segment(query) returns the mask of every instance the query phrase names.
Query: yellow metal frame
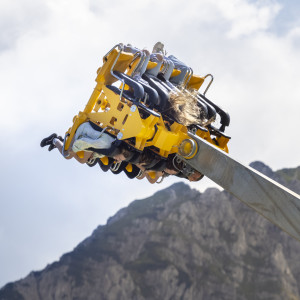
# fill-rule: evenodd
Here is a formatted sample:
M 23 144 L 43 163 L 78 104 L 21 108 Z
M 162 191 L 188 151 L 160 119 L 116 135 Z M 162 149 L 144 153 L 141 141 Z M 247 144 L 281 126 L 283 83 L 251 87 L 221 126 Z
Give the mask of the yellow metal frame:
M 110 90 L 106 85 L 111 85 L 119 81 L 112 73 L 112 71 L 118 71 L 130 75 L 138 63 L 138 59 L 134 59 L 134 55 L 123 51 L 122 44 L 117 45 L 103 57 L 103 65 L 97 70 L 96 85 L 90 98 L 83 111 L 78 113 L 73 120 L 73 124 L 66 133 L 66 138 L 64 150 L 68 150 L 78 126 L 87 121 L 91 121 L 119 139 L 123 140 L 139 151 L 143 151 L 145 147 L 149 147 L 159 155 L 166 158 L 170 154 L 178 152 L 178 147 L 182 141 L 189 138 L 187 127 L 175 122 L 170 126 L 166 127 L 166 124 L 162 116 L 151 115 L 144 119 L 141 117 L 139 108 L 130 101 Z M 197 135 L 226 152 L 228 152 L 227 144 L 230 139 L 223 136 L 213 139 L 208 131 L 197 130 L 196 135 Z M 189 81 L 188 88 L 199 89 L 204 81 L 204 77 L 193 75 Z M 157 64 L 149 61 L 148 68 L 153 68 Z M 174 70 L 172 75 L 175 76 L 179 74 L 180 70 Z M 128 89 L 128 87 L 121 82 L 121 88 Z

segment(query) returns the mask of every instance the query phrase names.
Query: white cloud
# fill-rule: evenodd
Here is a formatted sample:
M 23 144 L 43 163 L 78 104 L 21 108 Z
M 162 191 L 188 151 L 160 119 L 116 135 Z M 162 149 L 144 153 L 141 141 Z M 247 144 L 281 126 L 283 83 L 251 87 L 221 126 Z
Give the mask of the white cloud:
M 0 21 L 0 51 L 8 50 L 14 46 L 15 46 L 15 42 L 25 34 L 41 32 L 46 21 L 49 16 L 46 6 L 43 2 L 34 0 L 32 1 L 20 0 L 16 1 L 2 0 L 1 2 Z
M 261 4 L 261 2 L 255 2 L 253 3 L 242 0 L 226 1 L 220 1 L 216 0 L 215 3 L 219 10 L 222 16 L 231 24 L 229 32 L 227 33 L 228 37 L 233 38 L 237 38 L 245 36 L 269 29 L 269 28 L 275 17 L 278 13 L 281 7 L 278 3 L 271 3 Z
M 287 41 L 291 46 L 292 47 L 299 50 L 300 48 L 300 26 L 297 26 L 290 29 L 287 34 Z

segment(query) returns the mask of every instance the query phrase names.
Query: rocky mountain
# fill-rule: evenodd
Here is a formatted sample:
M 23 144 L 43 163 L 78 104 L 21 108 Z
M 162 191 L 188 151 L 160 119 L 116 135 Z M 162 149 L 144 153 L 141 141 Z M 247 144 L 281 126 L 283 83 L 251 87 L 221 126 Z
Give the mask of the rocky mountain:
M 59 261 L 47 266 L 43 271 L 30 273 L 25 279 L 5 285 L 0 291 L 0 300 L 70 299 L 85 300 L 134 300 L 155 299 L 159 300 L 228 299 L 300 299 L 300 243 L 292 238 L 226 192 L 214 188 L 208 189 L 202 194 L 183 183 L 177 183 L 147 199 L 135 201 L 108 220 L 106 226 L 100 226 L 71 252 L 63 255 Z M 250 165 L 270 177 L 300 193 L 300 167 L 293 169 L 285 169 L 275 172 L 261 162 L 256 162 Z

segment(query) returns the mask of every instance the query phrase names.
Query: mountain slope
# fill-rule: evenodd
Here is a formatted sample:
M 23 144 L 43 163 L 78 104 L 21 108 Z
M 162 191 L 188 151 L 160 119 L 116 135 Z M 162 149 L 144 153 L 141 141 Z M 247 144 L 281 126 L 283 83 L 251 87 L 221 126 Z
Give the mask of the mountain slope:
M 76 247 L 73 251 L 62 256 L 60 260 L 46 267 L 43 271 L 30 273 L 25 279 L 7 285 L 0 290 L 0 299 L 44 299 L 103 299 L 107 300 L 122 299 L 174 299 L 300 299 L 300 290 L 297 283 L 300 282 L 300 263 L 299 259 L 300 243 L 291 238 L 226 192 L 215 189 L 208 189 L 202 194 L 183 183 L 178 183 L 153 195 L 147 199 L 135 201 L 108 220 L 107 225 L 98 227 L 91 236 Z M 300 167 L 295 169 L 286 169 L 275 172 L 259 161 L 250 165 L 283 184 L 292 187 L 294 191 L 300 193 Z

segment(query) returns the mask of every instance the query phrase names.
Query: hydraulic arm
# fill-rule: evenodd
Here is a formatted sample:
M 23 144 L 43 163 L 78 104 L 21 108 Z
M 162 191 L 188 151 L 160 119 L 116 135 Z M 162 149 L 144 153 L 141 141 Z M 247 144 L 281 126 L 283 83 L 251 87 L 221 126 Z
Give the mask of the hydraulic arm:
M 300 196 L 262 174 L 250 167 L 245 166 L 232 158 L 228 154 L 197 136 L 190 134 L 190 136 L 196 143 L 195 147 L 187 147 L 182 144 L 181 157 L 186 163 L 206 176 L 232 194 L 241 201 L 256 211 L 271 222 L 279 227 L 293 237 L 300 241 Z M 188 149 L 189 153 L 185 153 L 183 149 Z

